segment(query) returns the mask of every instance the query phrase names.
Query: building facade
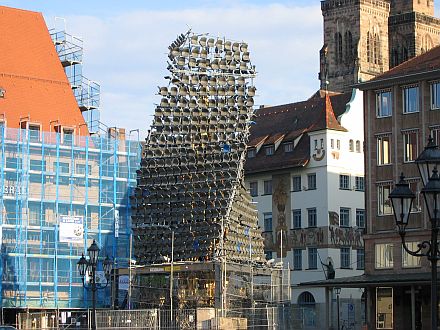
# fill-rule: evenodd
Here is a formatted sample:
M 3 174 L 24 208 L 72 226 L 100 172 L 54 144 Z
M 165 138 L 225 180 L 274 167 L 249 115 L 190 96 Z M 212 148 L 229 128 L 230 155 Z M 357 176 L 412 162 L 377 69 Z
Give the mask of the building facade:
M 6 37 L 0 39 L 0 48 L 4 50 L 0 64 L 0 206 L 1 279 L 0 286 L 2 322 L 15 325 L 17 312 L 68 309 L 84 309 L 91 306 L 91 295 L 83 286 L 75 264 L 95 239 L 102 251 L 114 260 L 114 267 L 126 267 L 129 258 L 130 216 L 130 189 L 136 185 L 136 170 L 140 164 L 141 146 L 138 141 L 126 141 L 124 129 L 116 129 L 108 134 L 117 138 L 98 135 L 91 137 L 88 124 L 83 117 L 60 58 L 42 15 L 38 13 L 0 6 L 0 25 Z M 108 289 L 98 296 L 98 306 L 113 306 Z M 47 318 L 40 317 L 33 326 L 48 326 Z M 28 328 L 31 324 L 21 325 Z
M 364 92 L 364 110 L 366 153 L 366 181 L 367 233 L 364 237 L 366 253 L 364 286 L 368 288 L 368 321 L 371 329 L 415 329 L 428 328 L 430 324 L 430 263 L 424 258 L 413 257 L 403 250 L 400 237 L 397 232 L 389 195 L 402 172 L 416 197 L 413 205 L 406 237 L 407 245 L 410 250 L 416 250 L 417 244 L 430 238 L 430 223 L 420 191 L 423 185 L 414 161 L 422 151 L 431 135 L 439 144 L 440 120 L 439 104 L 440 78 L 440 48 L 436 47 L 431 50 L 359 86 Z
M 396 0 L 392 1 L 382 0 L 327 0 L 320 3 L 324 21 L 324 44 L 320 54 L 320 73 L 321 89 L 328 89 L 334 91 L 345 91 L 350 90 L 352 85 L 360 81 L 366 81 L 409 59 L 422 53 L 439 44 L 440 40 L 440 20 L 434 17 L 434 1 L 406 0 Z
M 351 93 L 336 95 L 331 97 L 318 94 L 303 102 L 259 109 L 256 113 L 256 125 L 252 128 L 245 169 L 246 184 L 257 206 L 260 225 L 263 229 L 267 259 L 282 260 L 291 270 L 292 302 L 306 309 L 305 324 L 321 329 L 331 324 L 335 325 L 336 309 L 325 288 L 298 287 L 299 283 L 314 280 L 324 280 L 332 276 L 325 265 L 332 263 L 336 278 L 363 274 L 365 252 L 362 237 L 365 226 L 362 109 L 362 93 L 355 90 Z M 347 321 L 351 318 L 361 322 L 360 290 L 342 290 L 341 298 L 345 306 L 353 306 L 353 312 L 346 315 Z M 333 308 L 332 321 L 326 318 L 327 308 Z

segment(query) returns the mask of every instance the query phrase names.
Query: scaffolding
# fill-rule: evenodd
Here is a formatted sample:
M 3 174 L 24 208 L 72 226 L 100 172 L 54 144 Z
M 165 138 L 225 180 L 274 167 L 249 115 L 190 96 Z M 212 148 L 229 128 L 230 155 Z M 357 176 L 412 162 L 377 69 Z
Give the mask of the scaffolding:
M 33 131 L 0 127 L 0 209 L 1 267 L 2 279 L 1 284 L 2 308 L 36 308 L 40 309 L 67 308 L 87 308 L 91 299 L 84 287 L 75 265 L 94 238 L 102 248 L 102 256 L 114 257 L 115 267 L 128 266 L 130 233 L 130 191 L 136 184 L 136 173 L 141 157 L 141 146 L 139 141 L 129 141 L 95 135 L 84 137 L 76 136 L 64 140 L 59 133 Z M 62 233 L 65 229 L 62 219 L 75 216 L 82 224 L 79 242 L 66 241 Z M 109 290 L 98 295 L 98 306 L 109 306 L 111 303 Z
M 91 133 L 98 133 L 100 130 L 100 84 L 87 78 L 82 74 L 83 52 L 83 40 L 69 34 L 65 31 L 57 31 L 51 30 L 50 33 L 60 60 L 71 86 L 79 107 Z

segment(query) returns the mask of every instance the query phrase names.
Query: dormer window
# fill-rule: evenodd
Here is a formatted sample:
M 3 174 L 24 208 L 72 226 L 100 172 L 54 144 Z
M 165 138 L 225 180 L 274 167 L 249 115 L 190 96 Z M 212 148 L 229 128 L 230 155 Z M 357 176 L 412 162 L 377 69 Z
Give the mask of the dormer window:
M 74 136 L 74 128 L 70 127 L 62 126 L 63 125 L 58 125 L 56 126 L 55 127 L 55 131 L 60 134 L 61 139 L 61 143 L 64 145 L 72 145 Z
M 31 123 L 27 121 L 21 121 L 20 124 L 20 128 L 28 130 L 28 137 L 30 142 L 40 142 L 41 125 L 38 123 Z
M 288 143 L 284 143 L 284 152 L 286 153 L 293 152 L 294 146 L 293 142 L 286 142 Z
M 274 145 L 268 145 L 270 146 L 266 146 L 265 149 L 265 154 L 268 156 L 270 156 L 274 154 L 275 149 Z
M 247 151 L 247 158 L 255 158 L 256 154 L 256 149 L 254 148 L 249 148 Z

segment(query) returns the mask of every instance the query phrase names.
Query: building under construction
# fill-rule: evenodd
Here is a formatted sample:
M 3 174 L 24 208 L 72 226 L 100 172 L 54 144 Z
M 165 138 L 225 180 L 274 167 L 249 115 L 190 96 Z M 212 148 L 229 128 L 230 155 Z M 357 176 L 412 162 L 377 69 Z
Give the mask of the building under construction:
M 2 274 L 0 284 L 2 315 L 1 324 L 16 324 L 15 317 L 18 312 L 85 309 L 91 306 L 91 295 L 83 287 L 81 279 L 76 269 L 76 263 L 94 239 L 99 245 L 103 256 L 107 255 L 115 261 L 115 268 L 128 265 L 130 225 L 130 189 L 136 185 L 136 170 L 140 166 L 141 146 L 138 141 L 127 141 L 123 129 L 111 129 L 107 135 L 90 135 L 95 124 L 84 121 L 83 114 L 97 106 L 96 95 L 92 96 L 86 112 L 86 91 L 82 89 L 83 98 L 78 97 L 79 86 L 63 70 L 68 67 L 63 60 L 70 61 L 73 67 L 80 64 L 71 59 L 71 54 L 60 49 L 62 43 L 59 36 L 51 36 L 40 13 L 4 7 L 0 7 L 0 26 L 6 37 L 0 39 L 0 48 L 4 50 L 0 64 L 0 230 L 1 256 L 0 270 Z M 110 288 L 98 294 L 98 306 L 111 306 Z M 48 324 L 46 319 L 41 318 L 34 321 L 43 327 Z
M 169 74 L 165 87 L 159 87 L 160 103 L 156 107 L 153 124 L 145 145 L 140 168 L 137 172 L 138 185 L 132 196 L 134 252 L 137 263 L 136 268 L 128 270 L 138 275 L 130 287 L 129 300 L 134 300 L 137 306 L 144 308 L 159 307 L 176 308 L 218 307 L 223 310 L 236 308 L 253 307 L 257 300 L 264 303 L 276 300 L 274 295 L 281 296 L 283 279 L 280 269 L 268 268 L 263 249 L 263 239 L 258 225 L 257 212 L 244 185 L 243 174 L 246 146 L 254 112 L 253 108 L 255 92 L 253 81 L 256 71 L 251 62 L 247 44 L 188 32 L 179 36 L 169 47 Z M 288 298 L 288 279 L 284 292 Z M 127 270 L 120 270 L 120 274 L 127 274 Z

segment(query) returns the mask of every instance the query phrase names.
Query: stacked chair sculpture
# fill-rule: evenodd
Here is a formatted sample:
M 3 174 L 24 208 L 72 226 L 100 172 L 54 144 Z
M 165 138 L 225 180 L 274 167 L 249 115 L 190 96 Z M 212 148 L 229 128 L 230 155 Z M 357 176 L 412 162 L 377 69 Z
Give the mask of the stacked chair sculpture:
M 137 172 L 138 184 L 132 196 L 132 222 L 134 238 L 134 254 L 140 264 L 157 264 L 171 259 L 172 243 L 174 247 L 173 261 L 207 261 L 226 260 L 239 263 L 264 262 L 263 239 L 258 224 L 257 212 L 244 185 L 243 170 L 249 133 L 249 127 L 252 122 L 255 90 L 253 83 L 255 69 L 251 63 L 247 44 L 188 32 L 179 36 L 169 47 L 168 64 L 169 76 L 165 77 L 167 85 L 157 89 L 160 101 L 155 110 L 154 118 L 144 149 L 140 168 Z M 174 231 L 174 242 L 171 238 Z

